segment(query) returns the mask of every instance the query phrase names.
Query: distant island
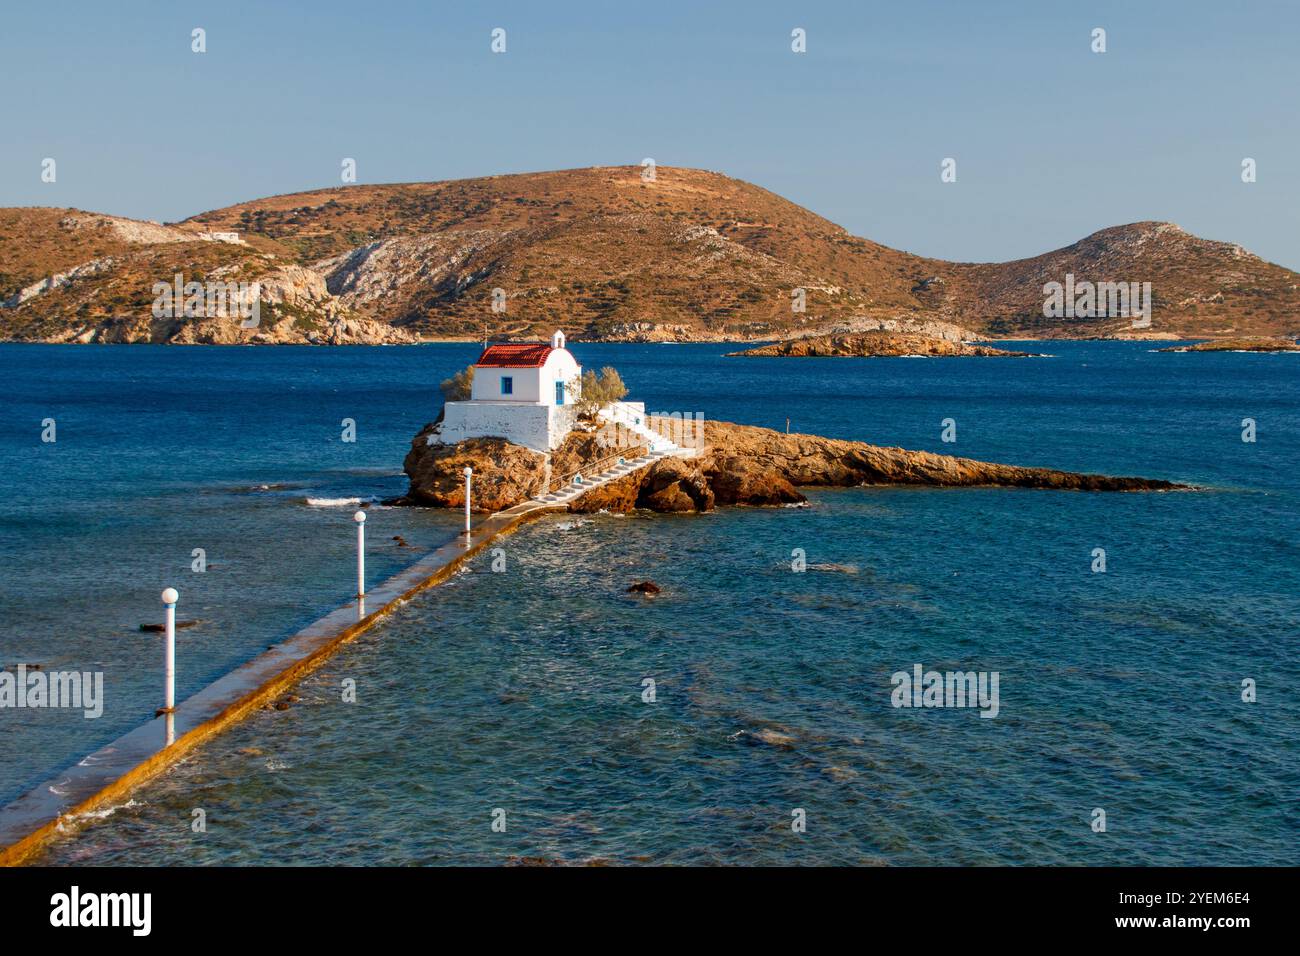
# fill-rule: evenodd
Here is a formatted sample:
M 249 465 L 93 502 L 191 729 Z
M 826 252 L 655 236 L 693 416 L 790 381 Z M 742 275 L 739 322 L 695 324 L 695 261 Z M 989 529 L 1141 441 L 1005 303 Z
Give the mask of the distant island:
M 254 200 L 167 224 L 66 208 L 0 208 L 0 340 L 32 342 L 223 344 L 408 344 L 433 341 L 545 340 L 550 330 L 563 325 L 575 341 L 756 343 L 823 335 L 869 322 L 947 322 L 968 328 L 978 340 L 1129 337 L 1135 326 L 1108 306 L 1045 316 L 1044 286 L 1073 279 L 1080 286 L 1150 283 L 1151 334 L 1184 338 L 1300 335 L 1300 274 L 1257 257 L 1236 244 L 1197 238 L 1169 222 L 1142 222 L 1110 227 L 1053 252 L 1005 263 L 954 262 L 917 256 L 858 236 L 770 191 L 716 172 L 659 166 L 651 177 L 639 166 L 589 168 L 426 183 L 339 186 Z M 221 286 L 255 287 L 261 312 L 254 320 L 212 306 Z M 874 354 L 919 346 L 927 343 L 880 341 Z M 160 288 L 182 289 L 168 307 L 159 308 Z
M 1266 337 L 1244 337 L 1214 340 L 1187 345 L 1174 346 L 1160 349 L 1161 352 L 1197 352 L 1220 351 L 1270 352 L 1289 352 L 1300 351 L 1300 346 L 1294 339 Z
M 902 322 L 875 329 L 799 337 L 727 354 L 732 357 L 1030 357 L 1035 353 L 1008 350 L 972 343 L 975 333 L 945 323 L 912 323 Z

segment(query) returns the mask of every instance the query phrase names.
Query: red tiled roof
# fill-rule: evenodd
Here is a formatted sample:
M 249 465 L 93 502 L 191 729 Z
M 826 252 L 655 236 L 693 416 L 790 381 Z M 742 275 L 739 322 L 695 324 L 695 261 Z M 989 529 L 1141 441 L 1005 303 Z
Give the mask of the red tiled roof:
M 551 345 L 538 343 L 513 343 L 511 344 L 494 344 L 487 347 L 475 364 L 479 367 L 542 367 L 552 350 Z

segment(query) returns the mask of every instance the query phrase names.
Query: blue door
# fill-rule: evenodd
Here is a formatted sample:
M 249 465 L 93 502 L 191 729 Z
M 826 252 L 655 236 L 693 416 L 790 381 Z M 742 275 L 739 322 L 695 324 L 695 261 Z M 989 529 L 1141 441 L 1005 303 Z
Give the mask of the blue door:
M 555 384 L 555 405 L 564 405 L 565 393 L 564 383 L 558 380 Z

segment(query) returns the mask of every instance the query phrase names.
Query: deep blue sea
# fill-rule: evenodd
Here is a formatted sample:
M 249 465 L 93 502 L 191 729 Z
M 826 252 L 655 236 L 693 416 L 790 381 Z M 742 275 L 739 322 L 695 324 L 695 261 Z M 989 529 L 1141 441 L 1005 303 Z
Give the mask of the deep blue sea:
M 1295 864 L 1300 825 L 1300 355 L 1162 354 L 1143 342 L 1049 342 L 1044 359 L 724 359 L 725 345 L 573 345 L 585 367 L 614 366 L 649 408 L 878 443 L 1020 464 L 1178 479 L 1202 490 L 1161 494 L 891 488 L 810 490 L 810 508 L 726 509 L 705 516 L 554 516 L 505 539 L 506 571 L 493 573 L 489 554 L 363 636 L 303 683 L 288 711 L 260 711 L 45 855 L 45 863 L 494 864 L 527 861 L 700 864 Z M 60 710 L 0 710 L 0 801 L 6 802 L 151 716 L 160 702 L 162 639 L 138 627 L 161 619 L 160 589 L 179 588 L 178 617 L 201 622 L 178 633 L 178 696 L 183 698 L 352 596 L 355 502 L 402 492 L 401 462 L 413 434 L 438 411 L 438 383 L 478 355 L 472 344 L 397 348 L 0 346 L 0 665 L 104 671 L 107 701 L 99 720 Z M 368 523 L 370 579 L 380 579 L 456 534 L 457 514 L 373 506 Z M 913 668 L 999 673 L 999 716 L 987 720 L 971 708 L 893 708 L 891 674 Z M 664 587 L 654 599 L 624 593 L 645 578 Z M 191 571 L 194 548 L 206 550 L 207 571 Z M 207 832 L 192 832 L 193 809 L 206 811 Z M 55 419 L 57 441 L 42 442 L 43 420 Z M 956 443 L 940 441 L 947 418 L 956 420 Z M 795 548 L 807 553 L 808 571 L 791 570 Z M 1106 572 L 1093 572 L 1094 548 L 1106 549 Z M 1255 420 L 1257 441 L 1241 441 L 1245 418 Z M 342 441 L 343 419 L 355 420 L 356 442 Z M 1258 700 L 1242 701 L 1242 681 L 1255 681 Z M 357 702 L 344 703 L 341 685 L 355 680 Z

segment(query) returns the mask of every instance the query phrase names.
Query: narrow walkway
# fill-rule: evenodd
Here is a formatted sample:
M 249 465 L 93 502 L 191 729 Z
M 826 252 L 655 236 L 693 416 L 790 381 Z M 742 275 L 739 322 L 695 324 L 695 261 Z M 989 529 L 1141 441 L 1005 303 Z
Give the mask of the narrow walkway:
M 421 591 L 446 579 L 469 558 L 555 506 L 526 503 L 477 521 L 470 536 L 461 535 L 369 590 L 364 599 L 351 601 L 179 703 L 172 715 L 154 717 L 0 808 L 0 866 L 18 865 L 36 854 L 48 840 L 96 819 L 93 811 L 113 804 L 249 713 L 288 689 L 344 646 Z M 141 706 L 142 718 L 151 709 Z

